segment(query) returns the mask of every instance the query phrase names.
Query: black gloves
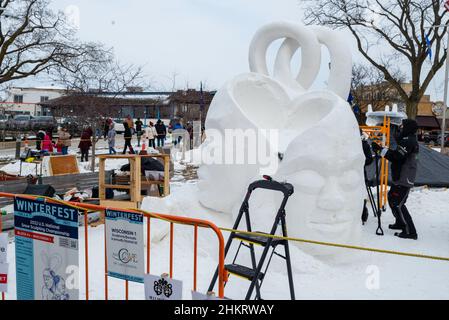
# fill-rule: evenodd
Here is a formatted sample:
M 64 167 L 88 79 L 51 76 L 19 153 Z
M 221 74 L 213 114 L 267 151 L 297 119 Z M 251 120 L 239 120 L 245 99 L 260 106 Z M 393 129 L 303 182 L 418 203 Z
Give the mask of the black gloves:
M 373 151 L 376 153 L 378 153 L 382 151 L 383 147 L 382 147 L 378 144 L 376 142 L 372 142 L 371 146 Z

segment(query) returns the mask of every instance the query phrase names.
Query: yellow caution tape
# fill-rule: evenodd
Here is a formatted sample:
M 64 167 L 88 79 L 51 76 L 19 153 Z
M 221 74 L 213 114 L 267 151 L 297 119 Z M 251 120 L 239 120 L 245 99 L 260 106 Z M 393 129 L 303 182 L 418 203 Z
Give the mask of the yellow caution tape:
M 299 242 L 318 245 L 334 247 L 349 249 L 372 252 L 403 256 L 434 260 L 443 261 L 449 261 L 449 257 L 444 257 L 415 253 L 411 253 L 389 250 L 373 248 L 351 245 L 341 244 L 319 241 L 298 238 L 290 237 L 285 237 L 281 236 L 262 233 L 237 230 L 229 228 L 219 227 L 221 231 L 231 232 L 249 235 L 266 237 L 275 239 Z M 186 223 L 182 223 L 169 220 L 171 219 L 164 218 L 154 213 L 149 213 L 142 210 L 137 210 L 141 212 L 149 214 L 153 217 L 169 222 L 173 222 L 179 224 L 192 224 Z
M 219 227 L 221 231 L 231 232 L 249 235 L 258 236 L 275 239 L 299 242 L 318 245 L 365 251 L 381 253 L 395 255 L 412 257 L 432 260 L 445 261 L 449 261 L 449 257 L 444 257 L 414 253 L 410 253 L 391 250 L 379 249 L 359 246 L 342 244 L 311 240 L 291 237 L 285 237 L 276 235 L 272 235 L 264 233 L 237 230 L 229 228 Z M 131 208 L 127 210 L 137 211 L 145 214 L 149 214 L 151 217 L 159 219 L 167 222 L 179 224 L 189 225 L 198 225 L 193 223 L 187 223 L 175 221 L 161 216 L 156 213 L 151 213 L 143 210 Z M 55 199 L 42 196 L 37 196 L 35 197 L 43 198 L 63 204 L 76 208 L 80 210 L 86 211 L 86 209 L 78 207 L 60 200 Z M 207 227 L 200 224 L 197 226 L 203 227 Z
M 350 249 L 373 252 L 405 256 L 427 259 L 443 261 L 449 261 L 449 258 L 415 253 L 410 253 L 388 250 L 372 248 L 350 245 L 340 244 L 318 241 L 290 237 L 286 237 L 261 233 L 253 232 L 243 231 L 220 227 L 219 229 L 223 231 L 232 232 L 250 235 L 259 236 L 276 239 L 282 240 L 293 241 L 311 244 L 326 246 L 336 247 Z

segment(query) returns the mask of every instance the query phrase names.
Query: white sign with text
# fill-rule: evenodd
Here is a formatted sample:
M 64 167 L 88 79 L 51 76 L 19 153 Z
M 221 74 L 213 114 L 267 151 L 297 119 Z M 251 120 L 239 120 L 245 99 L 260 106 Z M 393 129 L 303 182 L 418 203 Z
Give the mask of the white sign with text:
M 107 261 L 108 275 L 112 277 L 135 282 L 143 283 L 144 269 L 144 252 L 143 229 L 143 215 L 139 213 L 133 213 L 124 211 L 106 210 L 106 225 L 107 247 Z

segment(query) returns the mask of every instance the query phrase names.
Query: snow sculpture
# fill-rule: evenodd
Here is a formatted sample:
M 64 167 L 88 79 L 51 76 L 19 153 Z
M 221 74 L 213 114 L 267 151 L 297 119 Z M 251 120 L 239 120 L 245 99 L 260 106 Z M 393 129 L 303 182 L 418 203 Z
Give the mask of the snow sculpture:
M 364 159 L 357 122 L 346 100 L 349 92 L 351 77 L 351 54 L 341 34 L 328 28 L 315 26 L 311 27 L 287 22 L 279 22 L 266 25 L 258 31 L 251 42 L 249 53 L 250 73 L 242 74 L 227 82 L 217 93 L 209 109 L 206 121 L 206 140 L 202 147 L 203 163 L 198 172 L 201 204 L 209 208 L 223 212 L 230 213 L 240 206 L 248 184 L 266 173 L 272 174 L 276 180 L 292 182 L 296 193 L 290 198 L 287 208 L 287 221 L 290 235 L 324 241 L 353 243 L 357 241 L 364 193 L 363 169 Z M 250 151 L 256 146 L 266 145 L 265 153 L 270 161 L 270 166 L 260 161 L 250 162 L 248 156 L 243 163 L 232 163 L 224 161 L 204 161 L 204 155 L 223 160 L 229 153 Z M 321 44 L 328 48 L 331 58 L 331 66 L 327 89 L 310 90 L 321 66 Z M 248 140 L 244 150 L 237 150 L 238 145 L 223 143 L 231 133 L 237 135 L 236 128 L 242 134 L 253 131 L 263 131 L 254 141 Z M 269 74 L 266 59 L 266 52 L 271 43 L 279 39 L 284 39 L 276 56 L 273 74 Z M 301 48 L 301 65 L 298 75 L 294 77 L 291 71 L 291 61 L 298 48 Z M 303 247 L 311 253 L 326 254 L 330 250 L 309 246 Z M 274 130 L 279 134 L 278 139 L 274 139 L 266 132 Z M 274 201 L 269 196 L 260 201 Z M 252 220 L 267 218 L 259 216 Z

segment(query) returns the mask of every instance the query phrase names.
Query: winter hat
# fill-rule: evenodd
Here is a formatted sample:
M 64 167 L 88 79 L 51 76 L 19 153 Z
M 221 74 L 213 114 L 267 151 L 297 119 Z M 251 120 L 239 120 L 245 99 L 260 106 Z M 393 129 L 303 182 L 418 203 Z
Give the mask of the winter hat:
M 402 122 L 403 127 L 401 136 L 402 135 L 404 137 L 409 135 L 412 134 L 416 134 L 416 133 L 418 129 L 418 125 L 416 121 L 412 119 L 404 119 Z

